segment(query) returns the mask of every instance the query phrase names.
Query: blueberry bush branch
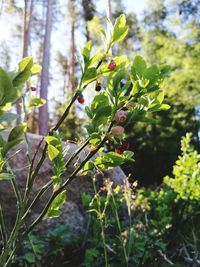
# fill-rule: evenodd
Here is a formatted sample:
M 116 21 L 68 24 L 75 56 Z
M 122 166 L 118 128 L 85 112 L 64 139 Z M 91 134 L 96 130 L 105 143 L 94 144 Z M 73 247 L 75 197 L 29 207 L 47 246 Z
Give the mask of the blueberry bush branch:
M 164 98 L 160 85 L 169 70 L 168 66 L 161 66 L 153 65 L 148 67 L 145 61 L 141 56 L 136 56 L 132 62 L 125 56 L 112 56 L 109 51 L 114 44 L 121 41 L 126 37 L 128 30 L 125 16 L 121 15 L 116 21 L 114 26 L 110 24 L 110 35 L 109 39 L 103 30 L 102 34 L 105 44 L 105 52 L 93 56 L 92 41 L 88 42 L 81 52 L 82 58 L 80 65 L 82 72 L 77 89 L 56 125 L 50 130 L 48 135 L 41 140 L 33 157 L 29 154 L 26 122 L 15 127 L 10 131 L 7 140 L 0 134 L 0 180 L 7 180 L 12 183 L 17 202 L 17 216 L 11 233 L 8 232 L 5 226 L 2 206 L 0 206 L 0 225 L 3 243 L 0 259 L 2 266 L 8 266 L 21 242 L 43 219 L 61 216 L 61 207 L 65 201 L 66 188 L 71 181 L 77 178 L 80 173 L 85 174 L 100 169 L 106 170 L 122 164 L 126 161 L 132 160 L 133 152 L 128 150 L 129 146 L 125 139 L 125 129 L 127 125 L 138 121 L 149 123 L 156 123 L 150 115 L 154 112 L 169 109 L 168 105 L 162 103 Z M 36 75 L 41 69 L 30 56 L 20 61 L 17 72 L 7 72 L 0 67 L 0 129 L 4 131 L 6 124 L 17 118 L 15 114 L 8 112 L 17 99 L 23 96 L 24 111 L 26 116 L 34 108 L 38 108 L 45 104 L 45 100 L 34 97 L 28 97 L 28 103 L 25 107 L 27 93 L 37 89 L 32 86 L 24 91 L 25 85 L 31 76 Z M 66 161 L 65 152 L 59 129 L 67 117 L 71 108 L 77 100 L 80 105 L 85 104 L 84 94 L 89 86 L 95 88 L 96 94 L 90 105 L 84 107 L 89 122 L 86 126 L 87 136 L 85 140 Z M 10 168 L 8 155 L 11 148 L 15 147 L 23 141 L 22 135 L 25 135 L 29 164 L 25 192 L 22 197 L 17 184 L 15 175 Z M 53 175 L 48 182 L 38 192 L 32 201 L 30 197 L 33 186 L 47 155 L 53 165 Z M 42 196 L 50 189 L 54 190 L 38 217 L 28 225 L 26 220 L 34 208 L 40 201 Z M 66 179 L 64 175 L 67 169 L 86 147 L 89 151 L 87 155 Z M 114 151 L 104 152 L 104 147 L 108 144 L 114 145 Z M 43 142 L 45 143 L 39 160 L 36 164 L 36 156 L 41 148 Z

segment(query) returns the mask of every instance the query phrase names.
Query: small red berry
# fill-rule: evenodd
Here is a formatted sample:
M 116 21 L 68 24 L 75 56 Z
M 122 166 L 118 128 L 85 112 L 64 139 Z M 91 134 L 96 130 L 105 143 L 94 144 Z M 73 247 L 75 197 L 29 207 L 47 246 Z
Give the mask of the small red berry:
M 116 68 L 116 64 L 114 60 L 111 60 L 108 66 L 108 69 L 113 70 Z
M 81 104 L 82 104 L 86 101 L 85 100 L 81 94 L 78 98 L 78 102 Z
M 101 89 L 101 84 L 99 82 L 96 86 L 95 90 L 98 92 L 101 91 L 102 87 Z
M 117 147 L 119 148 L 115 148 L 115 153 L 119 154 L 123 154 L 124 150 L 122 147 Z
M 37 92 L 37 88 L 35 87 L 31 87 L 31 89 L 30 87 L 31 91 L 35 92 L 36 90 Z

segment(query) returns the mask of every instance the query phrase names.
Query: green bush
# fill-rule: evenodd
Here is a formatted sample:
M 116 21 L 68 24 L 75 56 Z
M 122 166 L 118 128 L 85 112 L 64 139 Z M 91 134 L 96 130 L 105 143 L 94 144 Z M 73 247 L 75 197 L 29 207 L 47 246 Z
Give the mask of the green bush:
M 191 135 L 187 134 L 181 141 L 181 147 L 182 153 L 176 163 L 173 170 L 174 178 L 165 177 L 162 186 L 156 189 L 136 188 L 132 189 L 126 185 L 120 188 L 112 189 L 112 186 L 106 186 L 107 190 L 102 192 L 95 192 L 95 197 L 92 199 L 84 193 L 83 197 L 84 203 L 89 208 L 90 214 L 90 228 L 88 238 L 86 245 L 85 266 L 100 266 L 103 261 L 103 252 L 104 244 L 107 251 L 107 255 L 111 266 L 158 266 L 161 264 L 163 266 L 177 262 L 185 264 L 190 263 L 199 263 L 200 233 L 198 226 L 200 221 L 199 210 L 199 196 L 198 192 L 200 175 L 199 164 L 199 154 L 190 146 Z M 104 231 L 104 243 L 101 238 Z

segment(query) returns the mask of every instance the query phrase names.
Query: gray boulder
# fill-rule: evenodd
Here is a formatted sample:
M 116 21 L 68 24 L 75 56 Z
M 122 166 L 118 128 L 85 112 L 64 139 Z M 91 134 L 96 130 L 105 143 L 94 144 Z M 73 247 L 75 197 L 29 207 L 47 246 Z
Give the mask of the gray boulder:
M 78 176 L 68 186 L 66 191 L 67 197 L 67 202 L 62 206 L 63 213 L 59 218 L 44 220 L 40 226 L 43 230 L 48 227 L 55 227 L 55 224 L 59 223 L 63 223 L 67 224 L 75 231 L 81 232 L 84 231 L 85 219 L 81 198 L 82 192 L 87 192 L 93 195 L 93 190 L 91 181 L 92 177 L 88 176 Z M 17 183 L 22 193 L 24 192 L 28 170 L 28 162 L 26 153 L 27 149 L 26 141 L 24 142 L 15 149 L 10 152 L 10 158 L 9 162 L 12 167 L 13 171 L 16 176 Z M 0 198 L 5 214 L 7 226 L 13 225 L 16 214 L 16 201 L 10 181 L 0 181 Z M 48 182 L 53 174 L 52 169 L 52 165 L 47 156 L 35 181 L 31 195 L 32 199 L 43 186 Z M 119 167 L 116 167 L 111 170 L 98 174 L 96 178 L 99 187 L 103 184 L 104 179 L 108 179 L 112 181 L 114 185 L 123 184 L 125 180 L 125 175 Z M 42 198 L 37 207 L 30 213 L 29 220 L 30 222 L 34 220 L 43 208 L 48 199 L 52 193 L 50 189 Z M 29 151 L 33 156 L 37 149 L 38 145 L 43 137 L 38 135 L 28 134 L 29 146 Z M 87 147 L 80 155 L 79 157 L 74 160 L 64 176 L 63 181 L 67 178 L 69 174 L 73 171 L 75 162 L 81 162 L 85 157 L 88 152 Z M 70 157 L 79 145 L 71 143 L 67 143 L 63 145 L 68 147 L 66 159 Z M 43 142 L 36 157 L 36 163 L 37 163 L 41 155 L 45 142 Z M 8 133 L 4 133 L 5 138 Z

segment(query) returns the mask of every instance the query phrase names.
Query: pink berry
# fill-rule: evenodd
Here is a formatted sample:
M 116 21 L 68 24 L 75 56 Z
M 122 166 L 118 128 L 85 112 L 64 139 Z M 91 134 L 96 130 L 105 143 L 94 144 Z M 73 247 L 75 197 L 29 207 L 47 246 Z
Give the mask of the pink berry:
M 121 126 L 115 126 L 113 127 L 112 127 L 111 131 L 113 135 L 117 138 L 119 138 L 124 132 L 124 128 Z
M 125 122 L 127 118 L 127 112 L 122 110 L 120 110 L 115 113 L 115 117 L 114 117 L 116 122 L 119 124 L 121 124 Z

